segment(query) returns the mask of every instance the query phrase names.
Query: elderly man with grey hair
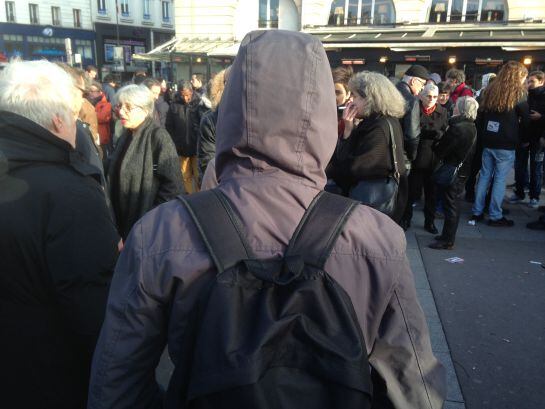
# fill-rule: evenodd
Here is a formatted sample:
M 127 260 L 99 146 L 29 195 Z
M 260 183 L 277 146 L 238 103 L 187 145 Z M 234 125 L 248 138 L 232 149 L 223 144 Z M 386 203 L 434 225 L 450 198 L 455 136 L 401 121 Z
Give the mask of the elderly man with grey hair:
M 55 64 L 45 61 L 12 61 L 0 74 L 0 257 L 0 329 L 0 359 L 2 408 L 83 408 L 86 402 L 90 362 L 103 318 L 112 272 L 117 258 L 119 237 L 107 209 L 103 189 L 95 178 L 96 172 L 76 151 L 76 121 L 82 102 L 82 93 L 68 73 Z
M 449 122 L 449 126 L 444 136 L 436 142 L 433 148 L 435 153 L 444 164 L 459 167 L 453 181 L 447 186 L 438 186 L 443 199 L 445 219 L 441 235 L 435 237 L 436 241 L 428 246 L 433 249 L 444 249 L 449 250 L 453 248 L 459 220 L 459 197 L 464 188 L 467 177 L 470 171 L 472 158 L 475 150 L 475 144 L 477 132 L 474 122 L 476 118 L 479 105 L 473 97 L 460 97 L 454 107 L 453 114 Z

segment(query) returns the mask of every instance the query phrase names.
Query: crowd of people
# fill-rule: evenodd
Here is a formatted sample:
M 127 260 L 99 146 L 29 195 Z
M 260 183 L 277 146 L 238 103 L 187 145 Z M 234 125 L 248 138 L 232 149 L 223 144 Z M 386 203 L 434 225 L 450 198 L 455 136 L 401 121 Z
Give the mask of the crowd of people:
M 164 79 L 138 73 L 130 83 L 119 86 L 109 74 L 99 83 L 95 67 L 82 71 L 61 63 L 42 61 L 11 61 L 0 74 L 0 267 L 1 394 L 5 408 L 152 408 L 177 407 L 173 402 L 196 400 L 195 407 L 249 407 L 247 402 L 281 399 L 248 374 L 244 384 L 212 377 L 200 386 L 192 384 L 193 352 L 206 321 L 199 318 L 211 286 L 220 267 L 190 207 L 176 197 L 198 198 L 211 189 L 236 216 L 231 217 L 248 253 L 262 260 L 280 260 L 322 191 L 347 203 L 368 204 L 351 208 L 336 240 L 320 255 L 326 276 L 340 285 L 353 308 L 352 323 L 359 327 L 370 367 L 361 371 L 373 385 L 364 391 L 375 408 L 440 408 L 445 397 L 445 372 L 432 352 L 426 322 L 416 296 L 415 283 L 406 258 L 403 230 L 411 227 L 415 203 L 424 197 L 425 229 L 435 236 L 431 249 L 453 249 L 459 220 L 461 196 L 473 202 L 471 223 L 481 221 L 488 206 L 489 226 L 508 227 L 514 223 L 505 217 L 502 205 L 508 170 L 516 166 L 516 187 L 511 203 L 521 202 L 529 185 L 530 207 L 538 207 L 543 169 L 545 101 L 544 74 L 510 60 L 494 75 L 488 75 L 477 95 L 466 85 L 463 71 L 452 68 L 442 77 L 413 64 L 398 82 L 378 73 L 339 67 L 332 70 L 320 42 L 307 34 L 279 31 L 248 33 L 232 66 L 217 74 L 206 86 L 200 74 L 179 83 L 171 94 Z M 166 395 L 153 376 L 166 345 L 176 369 Z M 307 365 L 282 352 L 281 365 L 308 372 Z M 259 364 L 259 376 L 271 376 L 278 388 L 284 387 L 272 368 Z M 236 399 L 248 399 L 229 403 L 224 390 L 244 387 Z M 230 351 L 225 359 L 248 362 L 243 351 Z M 230 243 L 224 227 L 218 224 L 216 241 Z M 269 336 L 261 352 L 274 350 L 277 336 Z M 298 328 L 312 339 L 315 323 Z M 545 230 L 545 216 L 527 227 Z M 434 221 L 439 214 L 445 219 L 440 235 Z M 291 388 L 311 388 L 307 378 Z M 290 258 L 280 272 L 298 265 Z M 328 382 L 340 377 L 331 370 Z M 254 268 L 246 259 L 243 268 Z

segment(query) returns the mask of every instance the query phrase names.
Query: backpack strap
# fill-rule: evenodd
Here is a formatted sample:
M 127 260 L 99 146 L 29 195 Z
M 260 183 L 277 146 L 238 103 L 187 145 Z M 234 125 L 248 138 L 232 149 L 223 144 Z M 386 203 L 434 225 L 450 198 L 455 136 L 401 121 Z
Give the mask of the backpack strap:
M 235 213 L 228 199 L 217 188 L 192 194 L 187 196 L 176 196 L 186 207 L 197 228 L 216 267 L 218 274 L 236 265 L 239 261 L 254 258 L 250 248 L 245 241 L 241 221 Z
M 302 256 L 304 260 L 305 264 L 313 265 L 322 270 L 337 239 L 350 215 L 359 202 L 347 198 L 342 196 L 322 191 L 312 201 L 296 229 L 291 239 L 285 255 L 285 259 L 291 256 Z

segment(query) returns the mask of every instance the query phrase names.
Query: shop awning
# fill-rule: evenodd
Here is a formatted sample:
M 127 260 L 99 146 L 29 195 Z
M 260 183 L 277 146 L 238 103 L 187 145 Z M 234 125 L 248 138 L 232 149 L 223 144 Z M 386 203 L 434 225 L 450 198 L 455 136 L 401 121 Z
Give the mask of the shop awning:
M 545 26 L 541 24 L 526 25 L 522 24 L 483 25 L 433 26 L 422 25 L 412 26 L 380 27 L 355 27 L 351 26 L 339 27 L 322 27 L 308 28 L 304 31 L 319 38 L 326 50 L 341 49 L 370 48 L 386 48 L 395 51 L 412 51 L 451 48 L 474 47 L 501 47 L 504 51 L 520 50 L 545 49 Z
M 175 38 L 167 42 L 144 54 L 134 54 L 133 58 L 138 60 L 153 61 L 170 61 L 175 60 L 175 57 L 192 56 L 206 56 L 223 57 L 234 56 L 238 51 L 238 44 L 233 38 L 225 39 L 220 38 L 194 37 L 185 37 L 183 38 Z

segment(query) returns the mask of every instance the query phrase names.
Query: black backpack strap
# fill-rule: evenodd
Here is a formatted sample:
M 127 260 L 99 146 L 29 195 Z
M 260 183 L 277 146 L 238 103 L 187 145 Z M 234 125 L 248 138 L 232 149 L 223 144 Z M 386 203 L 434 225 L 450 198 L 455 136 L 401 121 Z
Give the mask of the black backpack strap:
M 198 230 L 216 267 L 219 274 L 235 265 L 242 260 L 254 258 L 251 251 L 244 238 L 241 221 L 235 213 L 228 199 L 217 189 L 203 191 L 186 196 L 177 197 L 186 207 Z
M 347 220 L 353 210 L 360 202 L 355 201 L 342 196 L 325 192 L 320 192 L 312 201 L 296 229 L 291 239 L 285 255 L 285 259 L 291 256 L 302 256 L 304 260 L 305 264 L 313 265 L 318 268 L 323 269 L 325 263 L 330 254 L 333 247 Z

